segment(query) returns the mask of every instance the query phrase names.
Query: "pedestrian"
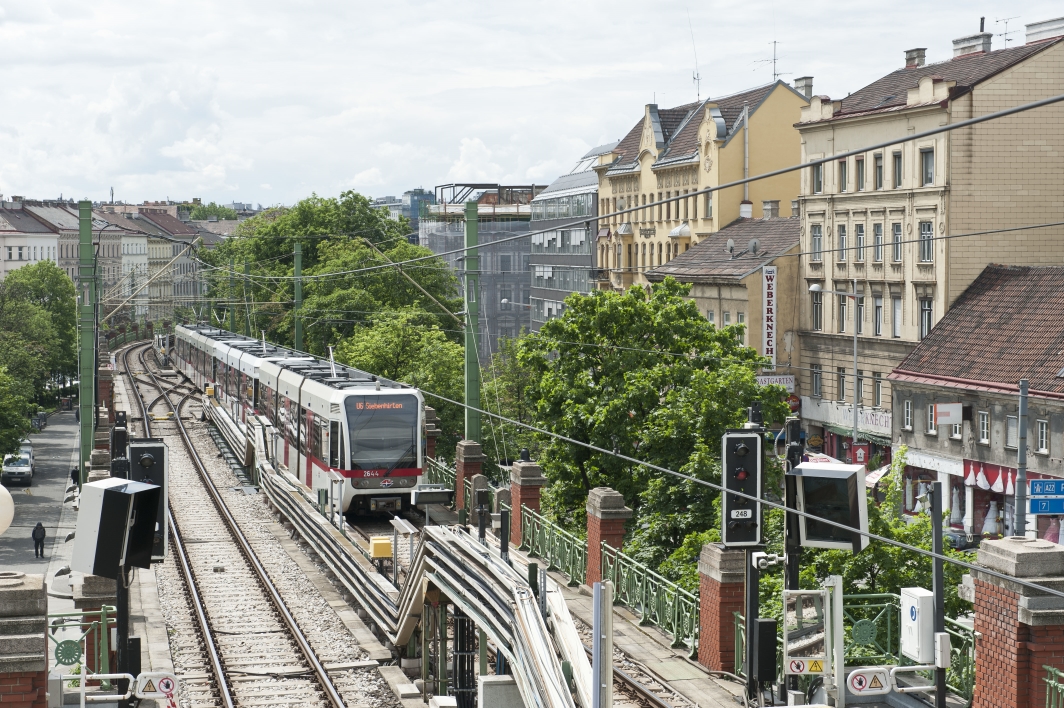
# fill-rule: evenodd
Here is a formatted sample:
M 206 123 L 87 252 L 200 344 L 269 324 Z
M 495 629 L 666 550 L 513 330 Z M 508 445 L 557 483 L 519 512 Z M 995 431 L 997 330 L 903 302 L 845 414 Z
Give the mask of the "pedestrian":
M 34 528 L 31 535 L 34 542 L 35 558 L 44 558 L 45 529 L 42 523 L 38 522 Z
M 75 408 L 74 410 L 75 414 L 75 418 L 76 422 L 80 422 L 80 412 L 79 408 Z
M 78 467 L 73 467 L 71 471 L 70 475 L 72 482 L 76 486 L 80 484 L 80 478 L 79 471 Z

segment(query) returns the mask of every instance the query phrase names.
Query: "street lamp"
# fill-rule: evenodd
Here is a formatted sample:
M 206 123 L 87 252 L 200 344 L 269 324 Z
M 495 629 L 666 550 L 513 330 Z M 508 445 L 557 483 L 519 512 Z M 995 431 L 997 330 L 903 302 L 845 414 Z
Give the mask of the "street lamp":
M 819 284 L 815 283 L 809 286 L 809 292 L 845 296 L 854 300 L 853 351 L 854 372 L 853 397 L 853 442 L 851 449 L 857 444 L 858 434 L 858 350 L 858 306 L 857 279 L 853 278 L 853 292 L 823 290 Z M 855 456 L 850 459 L 855 461 Z

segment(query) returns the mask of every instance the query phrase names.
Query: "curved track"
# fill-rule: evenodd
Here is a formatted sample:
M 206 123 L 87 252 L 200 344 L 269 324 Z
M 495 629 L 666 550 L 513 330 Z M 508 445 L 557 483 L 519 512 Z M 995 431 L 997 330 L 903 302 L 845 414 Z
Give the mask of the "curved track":
M 186 384 L 161 381 L 145 361 L 147 345 L 137 355 L 141 370 L 149 378 L 135 374 L 130 361 L 134 346 L 125 350 L 122 359 L 140 409 L 145 435 L 180 436 L 183 450 L 170 446 L 170 496 L 169 523 L 175 556 L 182 573 L 204 654 L 202 665 L 210 680 L 188 684 L 191 701 L 198 705 L 211 704 L 232 708 L 241 705 L 318 705 L 339 708 L 345 704 L 329 674 L 297 624 L 249 542 L 228 509 L 199 456 L 181 418 L 181 410 L 197 393 Z M 164 405 L 170 418 L 153 421 L 152 411 Z M 159 392 L 147 403 L 140 387 L 152 387 Z M 192 467 L 197 474 L 173 474 L 178 469 Z M 170 398 L 171 392 L 181 397 L 176 403 Z

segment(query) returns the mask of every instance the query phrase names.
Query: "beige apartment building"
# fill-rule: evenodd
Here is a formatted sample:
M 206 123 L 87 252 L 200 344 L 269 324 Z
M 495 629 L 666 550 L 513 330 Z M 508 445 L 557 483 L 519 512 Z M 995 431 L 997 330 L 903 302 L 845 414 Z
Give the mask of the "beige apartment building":
M 806 77 L 797 81 L 798 90 L 780 81 L 729 96 L 709 99 L 664 110 L 651 103 L 644 108 L 644 116 L 612 150 L 601 155 L 595 169 L 599 177 L 599 216 L 596 241 L 599 289 L 624 289 L 634 284 L 647 285 L 646 271 L 665 264 L 704 238 L 740 217 L 761 219 L 764 200 L 785 204 L 783 216 L 789 216 L 790 204 L 799 192 L 799 173 L 792 173 L 696 197 L 690 193 L 798 163 L 801 153 L 796 127 L 811 92 L 812 80 Z M 648 203 L 680 197 L 660 206 L 646 207 Z M 625 214 L 617 213 L 638 206 L 640 210 Z
M 815 445 L 822 438 L 825 452 L 841 459 L 889 456 L 893 429 L 891 391 L 887 376 L 929 332 L 987 264 L 1059 264 L 1064 262 L 1064 229 L 1057 227 L 967 237 L 963 234 L 1064 220 L 1064 182 L 1060 165 L 1064 147 L 1064 106 L 1057 105 L 893 146 L 802 170 L 800 207 L 803 292 L 801 412 L 809 440 Z M 1058 94 L 1064 82 L 1064 20 L 1029 24 L 1026 44 L 992 52 L 989 32 L 956 39 L 951 60 L 926 65 L 924 48 L 905 51 L 905 66 L 840 100 L 814 95 L 797 124 L 805 163 Z M 854 405 L 858 406 L 859 445 L 851 449 Z M 853 360 L 855 314 L 858 343 L 856 387 Z M 828 293 L 853 292 L 856 284 L 857 299 Z M 807 292 L 815 284 L 824 292 Z

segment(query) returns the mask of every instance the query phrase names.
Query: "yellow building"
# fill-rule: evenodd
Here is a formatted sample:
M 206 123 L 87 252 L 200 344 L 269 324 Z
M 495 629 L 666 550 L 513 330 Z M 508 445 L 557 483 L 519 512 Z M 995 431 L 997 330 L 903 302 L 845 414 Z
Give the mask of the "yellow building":
M 799 194 L 799 174 L 792 173 L 696 197 L 688 196 L 693 192 L 798 163 L 802 155 L 796 128 L 808 97 L 782 81 L 750 90 L 668 109 L 648 104 L 642 118 L 612 151 L 601 156 L 596 170 L 599 176 L 599 227 L 597 240 L 598 286 L 603 289 L 623 289 L 633 284 L 648 285 L 645 271 L 668 262 L 692 245 L 740 217 L 762 218 L 761 204 L 767 200 L 787 205 Z M 796 83 L 811 93 L 811 79 L 799 79 Z M 646 207 L 647 203 L 678 198 L 664 205 Z M 617 213 L 638 206 L 634 213 Z

